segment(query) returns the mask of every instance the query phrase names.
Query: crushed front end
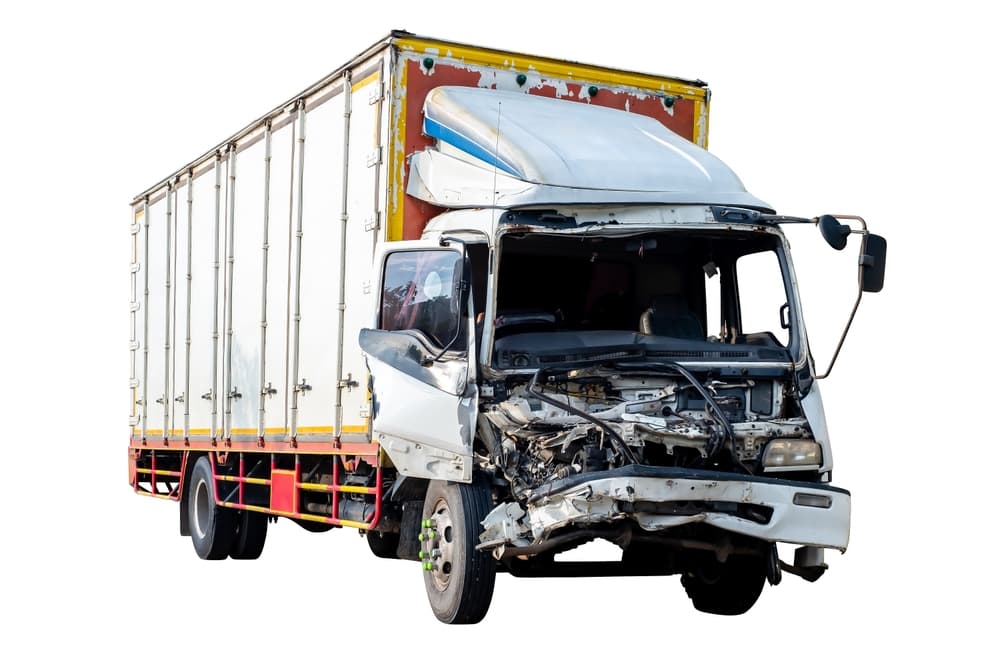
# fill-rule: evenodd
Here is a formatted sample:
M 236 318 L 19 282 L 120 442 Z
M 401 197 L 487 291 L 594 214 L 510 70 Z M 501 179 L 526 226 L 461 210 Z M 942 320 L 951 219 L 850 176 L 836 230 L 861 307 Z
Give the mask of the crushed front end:
M 509 481 L 512 499 L 499 505 L 485 521 L 480 545 L 502 559 L 531 557 L 571 548 L 597 537 L 612 540 L 628 552 L 633 543 L 708 552 L 715 556 L 741 551 L 770 557 L 770 546 L 777 542 L 845 550 L 849 539 L 850 493 L 819 481 L 823 454 L 802 414 L 788 398 L 780 378 L 764 377 L 700 380 L 680 365 L 670 362 L 626 361 L 582 369 L 541 369 L 483 410 L 480 431 L 497 471 Z
M 534 232 L 501 239 L 497 302 L 490 363 L 480 387 L 478 434 L 480 465 L 498 480 L 498 504 L 483 523 L 479 549 L 490 551 L 513 573 L 549 570 L 554 555 L 600 537 L 618 544 L 624 552 L 616 574 L 679 573 L 696 605 L 714 596 L 710 583 L 731 576 L 740 582 L 766 578 L 776 584 L 784 570 L 815 581 L 825 570 L 823 549 L 845 550 L 849 541 L 850 493 L 831 485 L 830 451 L 818 390 L 810 381 L 804 335 L 791 268 L 780 233 L 765 228 L 716 230 L 703 227 L 639 233 L 606 225 L 599 232 L 559 235 Z M 774 319 L 767 330 L 750 328 L 753 273 L 762 271 L 743 258 L 764 256 L 774 297 L 763 312 Z M 779 560 L 777 543 L 798 546 L 792 563 Z M 568 288 L 552 288 L 574 275 L 576 301 Z

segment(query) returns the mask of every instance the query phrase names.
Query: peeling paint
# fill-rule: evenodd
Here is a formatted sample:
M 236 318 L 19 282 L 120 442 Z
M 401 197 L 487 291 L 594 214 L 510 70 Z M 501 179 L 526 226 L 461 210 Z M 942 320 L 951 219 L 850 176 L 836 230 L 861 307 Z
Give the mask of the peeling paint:
M 422 98 L 431 88 L 442 85 L 464 85 L 565 99 L 614 108 L 653 117 L 675 132 L 701 146 L 707 145 L 707 91 L 673 79 L 529 56 L 517 56 L 476 47 L 434 42 L 418 38 L 398 40 L 391 86 L 392 93 L 389 144 L 391 151 L 388 184 L 388 239 L 395 240 L 418 237 L 426 221 L 440 210 L 405 195 L 410 155 L 432 144 L 422 133 Z M 677 103 L 669 109 L 661 102 L 667 93 L 677 98 Z M 421 65 L 424 57 L 433 57 L 435 62 L 429 71 Z M 600 93 L 592 98 L 587 90 L 590 85 L 600 86 Z M 414 64 L 420 70 L 421 76 L 408 71 Z M 522 86 L 517 83 L 518 74 L 526 76 Z

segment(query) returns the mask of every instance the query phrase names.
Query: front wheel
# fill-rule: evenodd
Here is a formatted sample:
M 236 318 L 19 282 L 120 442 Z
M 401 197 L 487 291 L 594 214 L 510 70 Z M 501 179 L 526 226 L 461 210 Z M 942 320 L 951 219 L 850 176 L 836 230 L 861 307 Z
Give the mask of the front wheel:
M 437 618 L 447 624 L 473 624 L 483 619 L 491 604 L 496 574 L 496 562 L 490 553 L 476 550 L 482 521 L 493 507 L 492 495 L 486 483 L 477 479 L 471 485 L 435 480 L 428 485 L 423 511 L 422 532 L 420 536 L 421 557 L 424 567 L 424 582 L 430 604 Z
M 701 562 L 682 575 L 681 582 L 696 609 L 703 612 L 720 615 L 740 615 L 751 609 L 761 594 L 766 576 L 766 568 L 764 559 L 752 556 L 730 556 L 725 563 L 719 563 L 713 560 Z

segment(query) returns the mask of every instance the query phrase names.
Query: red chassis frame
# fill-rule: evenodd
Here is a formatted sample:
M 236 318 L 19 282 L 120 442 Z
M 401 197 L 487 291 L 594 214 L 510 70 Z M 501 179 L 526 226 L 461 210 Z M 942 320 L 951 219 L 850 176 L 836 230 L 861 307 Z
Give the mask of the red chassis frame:
M 213 471 L 215 500 L 218 505 L 238 510 L 252 511 L 299 520 L 369 530 L 376 529 L 382 514 L 383 456 L 378 443 L 238 441 L 206 442 L 184 440 L 164 440 L 151 444 L 146 440 L 131 439 L 129 450 L 129 476 L 134 493 L 177 501 L 182 499 L 190 463 L 200 455 L 208 456 Z M 374 509 L 369 521 L 357 521 L 341 517 L 339 511 L 341 494 L 353 494 L 372 498 Z M 303 491 L 330 494 L 332 512 L 328 515 L 301 511 Z M 341 485 L 341 473 L 354 471 L 362 461 L 375 470 L 375 486 Z M 303 463 L 316 469 L 328 462 L 332 478 L 332 484 L 302 481 Z M 268 505 L 247 502 L 247 491 L 249 486 L 268 487 Z M 268 457 L 271 463 L 264 474 L 256 474 L 258 465 L 248 472 L 247 460 L 259 461 Z M 220 474 L 220 467 L 229 467 L 230 457 L 236 457 L 237 474 Z M 225 497 L 220 493 L 220 482 L 231 486 Z

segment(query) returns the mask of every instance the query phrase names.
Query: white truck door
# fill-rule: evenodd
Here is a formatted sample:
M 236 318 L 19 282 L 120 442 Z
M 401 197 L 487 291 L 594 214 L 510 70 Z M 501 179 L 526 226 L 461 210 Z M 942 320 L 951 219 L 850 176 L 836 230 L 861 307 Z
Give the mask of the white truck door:
M 470 363 L 474 332 L 468 286 L 467 265 L 461 245 L 443 246 L 423 242 L 396 242 L 379 257 L 378 307 L 375 328 L 361 330 L 359 339 L 369 370 L 373 420 L 373 435 L 402 474 L 415 477 L 471 481 L 472 449 L 478 398 L 474 363 Z

